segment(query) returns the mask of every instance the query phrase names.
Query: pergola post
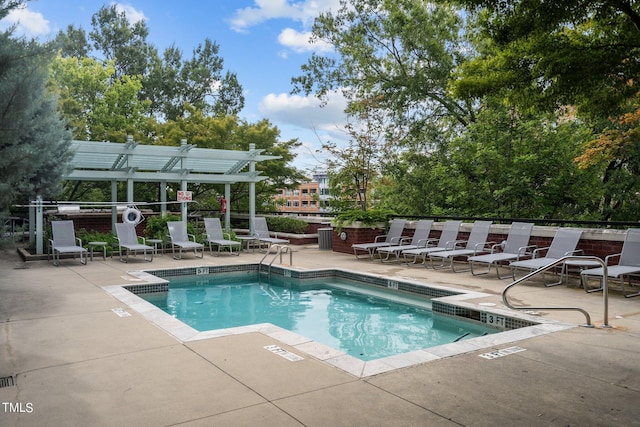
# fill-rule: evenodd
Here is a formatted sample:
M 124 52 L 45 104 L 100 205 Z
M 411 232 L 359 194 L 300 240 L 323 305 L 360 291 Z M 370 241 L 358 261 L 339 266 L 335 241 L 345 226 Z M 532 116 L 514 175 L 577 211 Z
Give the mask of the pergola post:
M 226 207 L 227 206 L 224 219 L 225 223 L 225 229 L 228 229 L 227 230 L 231 228 L 230 223 L 230 205 L 231 189 L 231 185 L 227 182 L 225 185 L 225 193 L 224 191 L 226 201 L 227 203 Z
M 250 222 L 249 220 L 250 228 L 250 233 L 253 235 L 255 231 L 255 226 L 254 228 L 255 221 L 256 205 L 255 198 L 256 194 L 255 181 L 249 181 L 249 212 Z M 249 169 L 250 175 L 255 175 L 255 161 L 249 161 Z M 250 152 L 253 152 L 255 149 L 255 144 L 250 142 L 249 147 Z
M 113 204 L 111 208 L 112 224 L 112 232 L 115 233 L 115 225 L 118 221 L 117 216 L 117 181 L 112 179 L 111 184 L 111 200 Z

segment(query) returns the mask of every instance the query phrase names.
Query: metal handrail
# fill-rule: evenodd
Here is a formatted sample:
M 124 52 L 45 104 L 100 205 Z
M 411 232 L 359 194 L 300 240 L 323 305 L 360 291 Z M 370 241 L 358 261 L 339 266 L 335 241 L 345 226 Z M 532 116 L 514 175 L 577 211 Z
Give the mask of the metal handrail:
M 265 254 L 259 263 L 258 273 L 261 273 L 261 269 L 263 262 L 271 252 L 272 247 L 277 249 L 273 257 L 268 265 L 268 274 L 270 274 L 271 266 L 279 254 L 280 256 L 280 264 L 282 264 L 282 256 L 283 252 L 289 253 L 290 257 L 289 265 L 292 265 L 292 259 L 293 253 L 290 246 L 288 245 L 272 244 L 267 250 Z
M 507 300 L 507 292 L 516 285 L 528 280 L 533 277 L 545 272 L 558 265 L 573 260 L 587 260 L 599 263 L 603 268 L 603 280 L 602 284 L 604 311 L 604 322 L 602 326 L 604 328 L 611 327 L 608 323 L 608 283 L 607 276 L 608 272 L 606 263 L 598 257 L 592 256 L 581 256 L 569 255 L 561 258 L 528 274 L 506 286 L 502 293 L 502 298 L 503 302 L 508 308 L 516 310 L 569 310 L 578 311 L 584 314 L 587 322 L 584 326 L 594 328 L 589 313 L 584 309 L 577 307 L 534 307 L 514 306 Z

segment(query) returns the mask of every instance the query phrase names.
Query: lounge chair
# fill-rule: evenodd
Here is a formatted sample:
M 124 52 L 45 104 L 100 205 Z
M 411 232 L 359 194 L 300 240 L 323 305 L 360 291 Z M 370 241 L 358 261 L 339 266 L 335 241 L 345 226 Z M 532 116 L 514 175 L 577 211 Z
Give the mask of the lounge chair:
M 509 264 L 512 271 L 512 278 L 515 280 L 517 270 L 520 269 L 531 271 L 547 266 L 552 263 L 565 256 L 572 255 L 576 255 L 582 251 L 575 249 L 582 235 L 582 230 L 569 229 L 565 228 L 561 228 L 556 233 L 549 247 L 534 249 L 532 259 L 514 261 Z M 545 287 L 554 286 L 562 284 L 564 274 L 561 272 L 559 281 L 551 283 L 545 283 Z M 541 256 L 542 252 L 546 255 Z M 564 270 L 564 266 L 561 268 Z
M 204 223 L 207 237 L 206 238 L 206 242 L 208 243 L 211 255 L 213 255 L 212 246 L 217 246 L 218 257 L 223 248 L 228 248 L 232 255 L 235 247 L 236 251 L 236 255 L 240 255 L 241 242 L 230 239 L 230 235 L 225 236 L 225 233 L 223 233 L 221 223 L 219 218 L 205 218 Z
M 144 237 L 137 236 L 134 223 L 116 223 L 115 226 L 118 243 L 119 258 L 121 262 L 128 262 L 128 258 L 129 252 L 134 252 L 134 256 L 137 251 L 142 251 L 144 254 L 144 260 L 150 263 L 153 259 L 154 247 L 146 244 Z M 126 251 L 125 259 L 123 257 L 123 247 Z M 147 250 L 151 255 L 149 260 L 147 257 Z
M 266 220 L 264 217 L 255 217 L 254 226 L 254 230 L 255 236 L 259 243 L 266 243 L 269 247 L 274 244 L 284 245 L 288 245 L 290 243 L 288 239 L 281 239 L 276 236 L 272 238 Z
M 510 274 L 501 276 L 499 268 L 504 262 L 517 261 L 526 256 L 530 256 L 532 252 L 536 247 L 535 245 L 529 245 L 530 236 L 534 223 L 513 222 L 511 225 L 506 241 L 502 243 L 493 245 L 489 254 L 478 255 L 469 257 L 470 270 L 473 275 L 480 275 L 490 273 L 492 266 L 495 266 L 496 272 L 499 279 L 509 278 L 513 276 Z M 486 271 L 480 272 L 474 271 L 474 264 L 486 264 L 488 267 Z
M 395 260 L 399 262 L 401 251 L 426 247 L 429 241 L 429 236 L 433 222 L 432 220 L 420 220 L 417 224 L 411 241 L 405 238 L 401 240 L 399 245 L 380 247 L 377 251 L 382 261 L 388 261 L 391 255 L 395 255 Z M 385 258 L 381 258 L 383 254 L 387 254 Z
M 388 233 L 385 235 L 376 236 L 374 242 L 364 243 L 352 244 L 352 248 L 356 257 L 359 258 L 359 252 L 366 252 L 371 260 L 379 247 L 380 248 L 399 244 L 402 238 L 402 233 L 404 229 L 405 220 L 401 219 L 394 219 L 391 223 Z
M 193 249 L 196 257 L 198 257 L 198 249 L 202 250 L 199 258 L 203 258 L 204 254 L 204 245 L 196 242 L 195 235 L 189 234 L 187 232 L 186 223 L 181 221 L 168 221 L 167 224 L 169 231 L 169 235 L 171 242 L 172 253 L 174 259 L 181 259 L 183 249 L 188 250 Z M 179 257 L 177 257 L 175 252 L 176 246 L 179 250 Z
M 60 254 L 73 254 L 74 258 L 77 253 L 79 255 L 81 264 L 85 265 L 87 264 L 87 260 L 86 256 L 88 252 L 82 245 L 81 239 L 75 237 L 74 225 L 72 220 L 67 220 L 63 221 L 52 221 L 52 239 L 49 239 L 49 248 L 52 261 L 55 266 L 59 265 Z
M 467 241 L 457 242 L 453 250 L 436 251 L 428 254 L 430 261 L 430 266 L 434 269 L 439 269 L 447 267 L 451 267 L 452 271 L 456 272 L 454 261 L 455 258 L 474 256 L 489 250 L 488 247 L 494 242 L 487 242 L 488 235 L 493 221 L 475 221 Z M 434 264 L 435 259 L 441 260 L 439 265 Z M 448 259 L 448 265 L 444 264 Z M 460 246 L 464 244 L 464 248 Z
M 402 251 L 406 263 L 409 264 L 409 258 L 413 257 L 412 264 L 416 264 L 418 257 L 422 257 L 422 264 L 425 264 L 426 256 L 430 253 L 438 251 L 442 251 L 454 248 L 460 226 L 463 221 L 446 221 L 444 225 L 439 239 L 433 239 L 428 242 L 426 246 L 422 248 L 410 249 Z
M 629 286 L 631 286 L 630 276 L 640 274 L 640 229 L 628 229 L 625 238 L 621 252 L 616 254 L 612 254 L 605 257 L 605 264 L 607 264 L 607 277 L 621 280 L 621 284 L 623 293 L 626 298 L 634 297 L 640 295 L 640 291 L 628 294 L 625 289 L 624 282 L 625 275 L 629 281 Z M 602 290 L 602 285 L 604 272 L 602 267 L 598 268 L 586 269 L 581 272 L 581 280 L 585 291 L 592 292 Z M 597 289 L 588 289 L 587 284 L 589 276 L 599 277 L 601 286 Z M 610 260 L 618 258 L 618 265 L 609 265 Z

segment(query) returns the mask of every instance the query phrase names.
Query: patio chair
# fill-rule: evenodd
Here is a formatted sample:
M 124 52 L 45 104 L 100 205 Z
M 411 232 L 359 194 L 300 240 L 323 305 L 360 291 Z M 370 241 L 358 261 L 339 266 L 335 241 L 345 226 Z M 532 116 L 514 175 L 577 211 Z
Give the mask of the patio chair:
M 366 252 L 371 260 L 379 247 L 380 248 L 399 244 L 402 238 L 402 233 L 404 229 L 405 220 L 401 219 L 394 219 L 391 223 L 388 233 L 384 235 L 375 236 L 374 242 L 352 244 L 352 248 L 357 259 L 359 258 L 359 252 Z
M 74 225 L 72 220 L 66 220 L 62 221 L 52 221 L 52 239 L 49 239 L 49 253 L 52 259 L 53 265 L 59 266 L 60 254 L 73 254 L 74 260 L 77 253 L 79 255 L 81 264 L 86 265 L 88 251 L 82 246 L 82 242 L 80 238 L 75 237 Z
M 143 251 L 145 261 L 149 262 L 153 261 L 154 247 L 147 245 L 144 237 L 137 236 L 135 226 L 133 223 L 116 223 L 115 226 L 118 244 L 119 261 L 127 263 L 128 261 L 129 252 L 133 252 L 135 256 L 137 251 Z M 150 251 L 151 255 L 150 259 L 147 258 L 147 251 Z M 125 258 L 123 258 L 123 247 L 125 250 Z
M 625 289 L 624 282 L 625 275 L 627 276 L 629 285 L 631 287 L 631 275 L 636 275 L 640 274 L 640 229 L 628 229 L 625 238 L 621 252 L 616 254 L 612 254 L 605 257 L 605 264 L 607 264 L 607 277 L 621 280 L 621 288 L 626 299 L 640 295 L 640 291 L 628 294 Z M 581 281 L 586 292 L 593 292 L 602 290 L 604 270 L 601 266 L 600 268 L 585 269 L 581 273 Z M 599 277 L 600 281 L 600 288 L 589 290 L 587 286 L 588 282 L 589 276 Z M 618 265 L 609 265 L 610 260 L 618 258 Z
M 266 243 L 269 247 L 274 244 L 285 245 L 289 244 L 291 242 L 287 239 L 278 238 L 276 233 L 275 237 L 270 237 L 271 235 L 265 217 L 255 217 L 254 226 L 254 230 L 255 236 L 259 243 Z
M 493 265 L 494 266 L 499 280 L 513 276 L 510 274 L 501 276 L 499 268 L 503 263 L 513 261 L 519 261 L 520 259 L 531 255 L 536 246 L 534 245 L 529 245 L 530 236 L 534 223 L 513 222 L 511 225 L 506 241 L 493 245 L 489 254 L 478 255 L 469 257 L 470 270 L 473 275 L 489 274 Z M 480 272 L 474 271 L 474 264 L 487 264 L 487 271 Z
M 167 224 L 169 232 L 169 236 L 171 241 L 172 254 L 174 259 L 182 259 L 182 253 L 183 249 L 189 250 L 193 249 L 196 257 L 198 257 L 198 249 L 202 250 L 199 258 L 203 258 L 204 254 L 204 245 L 196 242 L 195 235 L 189 234 L 187 232 L 186 222 L 180 221 L 168 221 Z M 179 248 L 179 257 L 176 257 L 175 249 Z
M 399 262 L 401 251 L 426 247 L 429 241 L 429 236 L 433 222 L 432 220 L 420 220 L 417 224 L 411 241 L 408 241 L 408 237 L 401 240 L 399 245 L 380 247 L 377 251 L 380 257 L 381 261 L 388 261 L 391 255 L 395 255 L 395 260 Z M 385 258 L 381 258 L 383 254 L 387 254 Z
M 410 257 L 413 257 L 412 264 L 416 264 L 418 257 L 422 256 L 422 264 L 425 264 L 426 260 L 426 256 L 430 253 L 438 251 L 442 251 L 454 248 L 460 226 L 462 222 L 457 220 L 455 221 L 446 221 L 444 225 L 439 239 L 430 239 L 425 247 L 413 249 L 403 250 L 402 253 L 408 266 Z
M 235 247 L 236 251 L 236 255 L 240 255 L 241 242 L 230 239 L 230 235 L 223 232 L 220 220 L 219 218 L 205 218 L 204 223 L 207 237 L 206 238 L 206 242 L 208 243 L 211 255 L 213 255 L 212 246 L 217 246 L 218 257 L 223 248 L 228 248 L 232 255 Z
M 582 230 L 560 228 L 556 233 L 549 247 L 539 248 L 534 250 L 531 259 L 514 261 L 509 264 L 512 271 L 512 278 L 515 280 L 517 269 L 532 271 L 545 267 L 563 257 L 570 255 L 576 255 L 582 251 L 575 249 L 582 235 Z M 544 283 L 547 287 L 559 285 L 563 283 L 563 275 L 561 271 L 559 280 L 552 283 Z M 541 256 L 542 252 L 546 255 Z M 565 267 L 562 266 L 563 272 Z
M 495 242 L 487 242 L 488 235 L 493 221 L 475 221 L 472 228 L 467 241 L 460 241 L 455 244 L 454 249 L 441 251 L 436 251 L 428 254 L 431 268 L 436 269 L 451 267 L 452 271 L 456 272 L 463 271 L 455 269 L 454 259 L 456 258 L 474 256 L 489 251 L 488 247 Z M 441 260 L 439 265 L 434 264 L 434 259 Z M 448 259 L 448 265 L 444 264 Z

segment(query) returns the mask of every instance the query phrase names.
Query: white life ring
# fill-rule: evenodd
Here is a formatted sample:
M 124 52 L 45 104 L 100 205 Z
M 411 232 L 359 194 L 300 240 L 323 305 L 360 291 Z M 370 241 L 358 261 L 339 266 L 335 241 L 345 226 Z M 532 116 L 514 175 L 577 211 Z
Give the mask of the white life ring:
M 133 206 L 128 206 L 124 211 L 122 215 L 122 220 L 124 223 L 128 223 L 136 225 L 142 221 L 142 216 L 140 210 Z

